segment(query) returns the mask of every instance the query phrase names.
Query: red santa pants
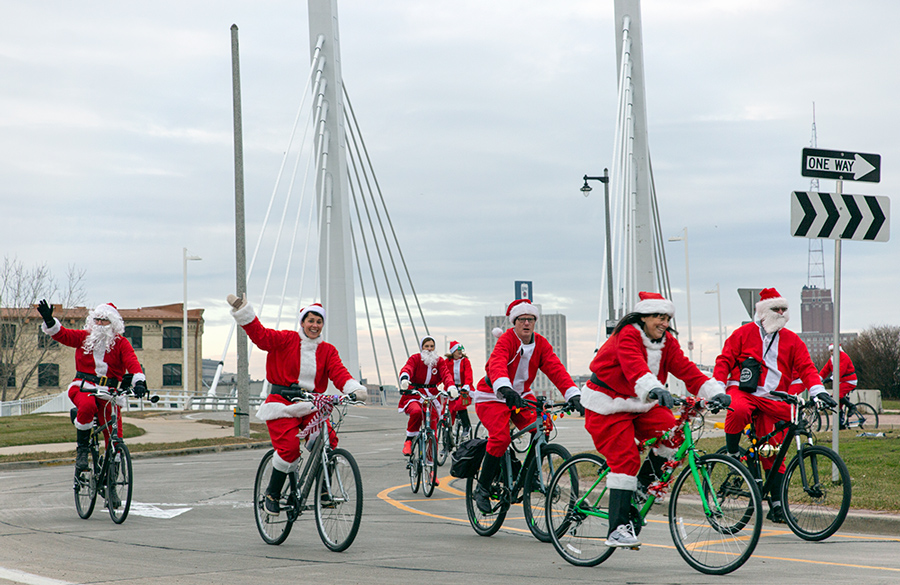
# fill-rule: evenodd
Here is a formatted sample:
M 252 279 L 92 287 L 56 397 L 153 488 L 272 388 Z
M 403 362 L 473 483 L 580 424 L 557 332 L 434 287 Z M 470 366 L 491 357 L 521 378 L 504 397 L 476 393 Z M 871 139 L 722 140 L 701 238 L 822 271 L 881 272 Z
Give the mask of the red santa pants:
M 409 416 L 407 430 L 407 437 L 412 437 L 417 436 L 420 430 L 422 422 L 424 408 L 421 402 L 415 401 L 409 401 L 404 408 L 404 412 Z M 431 408 L 431 426 L 433 430 L 437 430 L 438 416 L 438 412 L 437 408 Z M 433 405 L 437 405 L 434 401 Z
M 640 452 L 635 441 L 643 441 L 660 436 L 676 425 L 675 417 L 670 409 L 655 406 L 645 413 L 623 412 L 604 415 L 589 410 L 585 411 L 585 428 L 592 438 L 596 449 L 605 457 L 612 473 L 636 477 L 640 468 L 641 462 Z M 670 439 L 658 443 L 655 445 L 677 448 L 679 444 Z
M 117 408 L 117 416 L 121 416 L 121 411 L 114 401 L 109 401 L 102 399 L 95 398 L 94 395 L 80 391 L 78 385 L 72 385 L 67 392 L 70 399 L 77 408 L 77 414 L 76 421 L 80 426 L 89 427 L 96 416 L 99 427 L 105 425 L 109 419 L 110 409 Z M 107 441 L 109 440 L 109 430 L 104 430 L 104 435 Z M 119 425 L 118 436 L 122 438 L 122 425 Z
M 273 419 L 266 422 L 271 441 L 274 449 L 285 462 L 292 463 L 300 459 L 300 441 L 299 432 L 306 427 L 315 415 L 315 412 L 302 417 L 289 417 Z M 328 426 L 330 443 L 332 448 L 337 448 L 338 438 L 329 421 Z
M 456 417 L 456 413 L 460 411 L 465 411 L 471 403 L 471 397 L 466 393 L 460 393 L 460 397 L 449 402 L 449 407 L 451 415 L 451 423 L 455 423 Z
M 737 389 L 727 391 L 732 398 L 732 402 L 726 416 L 724 429 L 726 434 L 741 433 L 752 420 L 758 437 L 767 434 L 774 430 L 776 423 L 780 421 L 789 421 L 791 417 L 790 405 L 784 402 L 754 395 Z M 773 437 L 767 443 L 779 447 L 786 433 L 786 429 Z M 769 470 L 773 466 L 774 456 L 770 457 L 759 457 L 764 469 Z M 780 474 L 785 472 L 785 466 L 783 462 L 779 469 Z
M 476 402 L 476 413 L 482 424 L 488 432 L 489 436 L 486 448 L 487 454 L 501 458 L 511 443 L 510 422 L 516 425 L 517 429 L 522 429 L 536 420 L 536 412 L 528 408 L 515 411 L 502 402 Z M 526 395 L 525 397 L 534 400 L 534 395 Z

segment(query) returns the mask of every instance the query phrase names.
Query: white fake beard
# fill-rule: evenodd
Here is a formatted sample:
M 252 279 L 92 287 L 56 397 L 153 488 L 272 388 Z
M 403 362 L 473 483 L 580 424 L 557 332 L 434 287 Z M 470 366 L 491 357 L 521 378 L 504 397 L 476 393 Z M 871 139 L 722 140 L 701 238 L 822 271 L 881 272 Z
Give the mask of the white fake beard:
M 423 363 L 430 368 L 434 366 L 437 362 L 439 358 L 438 354 L 434 351 L 430 351 L 422 350 L 420 353 Z
M 778 331 L 785 326 L 789 319 L 788 311 L 786 311 L 782 314 L 769 310 L 760 318 L 760 321 L 767 334 L 771 334 Z
M 89 353 L 93 353 L 97 350 L 101 350 L 104 354 L 112 349 L 116 340 L 116 334 L 113 330 L 112 325 L 103 326 L 94 324 L 89 330 L 89 334 L 84 341 L 83 348 Z

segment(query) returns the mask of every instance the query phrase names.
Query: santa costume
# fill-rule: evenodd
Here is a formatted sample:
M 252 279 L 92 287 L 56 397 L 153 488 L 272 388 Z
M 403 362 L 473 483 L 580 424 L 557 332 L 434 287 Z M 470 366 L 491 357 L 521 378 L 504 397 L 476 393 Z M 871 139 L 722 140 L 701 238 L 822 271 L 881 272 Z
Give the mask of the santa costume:
M 457 341 L 451 341 L 446 360 L 455 384 L 460 391 L 460 396 L 448 404 L 451 414 L 451 422 L 455 422 L 458 413 L 464 426 L 467 430 L 471 427 L 467 410 L 472 401 L 470 394 L 473 386 L 473 372 L 470 360 L 464 353 L 459 359 L 453 359 L 453 354 L 458 350 L 464 351 L 462 344 Z
M 438 385 L 443 384 L 445 389 L 455 396 L 457 390 L 452 376 L 447 366 L 447 362 L 433 350 L 423 350 L 426 341 L 436 342 L 432 336 L 426 336 L 420 339 L 419 346 L 420 352 L 410 356 L 400 371 L 401 390 L 411 389 L 417 390 L 423 394 L 433 396 L 438 394 L 439 390 Z M 407 414 L 409 418 L 402 453 L 408 456 L 411 452 L 411 441 L 419 435 L 424 411 L 424 399 L 415 393 L 406 394 L 401 393 L 398 408 L 398 412 Z M 434 402 L 430 424 L 436 431 L 439 414 L 438 402 Z

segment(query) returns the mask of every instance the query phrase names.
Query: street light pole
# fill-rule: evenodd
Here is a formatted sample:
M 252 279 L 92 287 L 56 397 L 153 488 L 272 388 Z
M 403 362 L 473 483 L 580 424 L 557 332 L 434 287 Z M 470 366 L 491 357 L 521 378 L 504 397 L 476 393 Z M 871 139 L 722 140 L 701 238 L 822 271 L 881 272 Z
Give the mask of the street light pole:
M 688 334 L 688 343 L 689 359 L 693 362 L 693 347 L 692 334 L 691 311 L 690 285 L 689 272 L 688 234 L 687 227 L 683 227 L 683 236 L 679 237 L 670 237 L 667 241 L 683 241 L 685 248 L 686 280 L 687 310 Z
M 604 183 L 604 199 L 605 229 L 607 280 L 608 314 L 608 321 L 614 321 L 618 318 L 614 313 L 612 270 L 611 231 L 609 196 L 609 173 L 608 168 L 604 168 L 604 172 L 603 176 L 592 176 L 584 175 L 583 179 L 584 183 L 581 189 L 582 194 L 587 198 L 592 190 L 588 183 L 588 180 L 596 180 Z M 611 332 L 607 326 L 607 334 L 608 336 Z
M 182 377 L 184 394 L 187 395 L 188 391 L 188 374 L 189 370 L 188 359 L 188 329 L 187 306 L 187 263 L 189 260 L 196 261 L 202 260 L 199 256 L 188 255 L 187 248 L 183 248 L 183 291 L 184 295 L 183 304 L 183 366 Z
M 717 294 L 718 316 L 718 325 L 719 347 L 720 352 L 724 345 L 722 324 L 721 307 L 721 302 L 720 287 L 718 282 L 716 288 L 711 290 L 705 291 L 705 294 Z

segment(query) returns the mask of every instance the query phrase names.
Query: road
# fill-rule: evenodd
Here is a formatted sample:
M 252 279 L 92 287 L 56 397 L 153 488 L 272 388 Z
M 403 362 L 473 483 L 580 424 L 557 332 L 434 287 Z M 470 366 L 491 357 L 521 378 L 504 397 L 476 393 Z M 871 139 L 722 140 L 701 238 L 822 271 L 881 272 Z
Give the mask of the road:
M 359 536 L 346 553 L 330 553 L 319 540 L 312 515 L 301 517 L 287 541 L 279 546 L 265 545 L 256 532 L 251 505 L 253 475 L 264 450 L 245 450 L 174 457 L 141 458 L 134 461 L 135 493 L 131 512 L 124 525 L 114 525 L 104 509 L 97 509 L 89 520 L 80 520 L 73 507 L 70 466 L 40 467 L 0 472 L 0 582 L 45 585 L 111 582 L 124 585 L 287 583 L 297 582 L 391 584 L 421 581 L 430 585 L 449 583 L 546 583 L 562 579 L 568 583 L 711 583 L 762 578 L 775 585 L 820 582 L 896 583 L 900 578 L 897 536 L 841 532 L 821 544 L 804 542 L 780 526 L 767 523 L 754 556 L 739 570 L 726 577 L 706 576 L 691 569 L 674 550 L 664 516 L 655 516 L 641 534 L 644 545 L 640 551 L 619 551 L 597 568 L 577 568 L 566 563 L 549 544 L 541 544 L 528 533 L 519 510 L 511 513 L 502 531 L 490 538 L 478 537 L 466 522 L 462 481 L 446 476 L 447 467 L 441 468 L 441 485 L 430 499 L 410 493 L 401 449 L 404 419 L 391 408 L 361 407 L 353 409 L 341 432 L 341 445 L 353 452 L 361 466 L 365 496 L 364 514 Z M 575 452 L 591 445 L 579 418 L 561 419 L 559 441 Z

